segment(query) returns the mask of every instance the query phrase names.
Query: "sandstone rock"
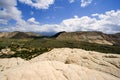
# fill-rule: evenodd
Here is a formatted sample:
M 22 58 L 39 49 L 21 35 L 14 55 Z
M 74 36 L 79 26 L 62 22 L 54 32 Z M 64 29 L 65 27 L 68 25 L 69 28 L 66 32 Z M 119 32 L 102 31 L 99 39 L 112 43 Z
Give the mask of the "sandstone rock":
M 6 58 L 4 59 L 0 59 L 0 71 L 3 71 L 7 69 L 21 65 L 25 63 L 26 63 L 28 62 L 20 58 Z
M 15 54 L 15 52 L 13 50 L 12 52 L 10 48 L 4 48 L 6 49 L 2 49 L 0 53 L 1 54 L 7 54 L 5 55 L 10 54 Z
M 31 60 L 30 62 L 43 61 L 59 61 L 63 62 L 67 64 L 76 64 L 81 66 L 86 67 L 90 69 L 92 69 L 100 71 L 107 73 L 108 73 L 115 76 L 120 78 L 120 55 L 116 54 L 109 54 L 101 53 L 93 51 L 87 51 L 80 49 L 72 49 L 66 48 L 62 48 L 60 49 L 54 49 L 51 51 L 43 54 Z
M 60 48 L 57 49 L 54 49 L 49 52 L 47 52 L 29 61 L 26 61 L 22 59 L 18 58 L 2 59 L 0 59 L 0 71 L 1 69 L 0 76 L 0 80 L 120 80 L 120 55 L 116 54 L 108 54 L 91 51 L 87 51 L 80 49 L 79 49 Z
M 1 80 L 120 80 L 120 79 L 116 77 L 109 74 L 108 74 L 94 70 L 86 68 L 86 67 L 79 66 L 74 64 L 65 64 L 61 62 L 53 61 L 44 61 L 42 62 L 28 63 L 20 66 L 13 69 L 10 69 L 3 72 L 1 72 L 0 77 Z

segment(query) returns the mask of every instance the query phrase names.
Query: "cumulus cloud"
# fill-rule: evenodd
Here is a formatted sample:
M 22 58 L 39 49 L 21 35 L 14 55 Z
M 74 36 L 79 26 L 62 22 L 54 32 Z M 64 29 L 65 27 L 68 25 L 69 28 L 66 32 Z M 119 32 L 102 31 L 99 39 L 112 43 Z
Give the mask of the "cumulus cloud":
M 7 24 L 8 21 L 3 19 L 0 19 L 0 24 Z
M 70 3 L 72 3 L 76 0 L 69 0 Z
M 8 21 L 12 19 L 16 21 L 17 23 L 12 26 L 0 27 L 0 31 L 23 31 L 27 32 L 29 31 L 45 33 L 52 33 L 52 34 L 57 32 L 64 31 L 70 32 L 77 31 L 101 31 L 107 33 L 113 33 L 120 32 L 120 10 L 115 11 L 115 10 L 108 11 L 103 14 L 98 14 L 98 13 L 90 15 L 92 16 L 90 17 L 87 16 L 79 17 L 76 15 L 72 18 L 64 20 L 61 23 L 57 24 L 46 24 L 42 25 L 37 21 L 36 21 L 34 17 L 31 18 L 26 21 L 22 19 L 22 12 L 16 8 L 17 4 L 16 0 L 0 0 L 0 8 L 4 8 L 0 10 L 0 24 L 7 24 Z M 21 2 L 25 2 L 23 3 L 28 4 L 24 1 L 32 1 L 30 0 L 21 0 Z M 49 4 L 46 8 L 45 6 L 43 7 L 37 7 L 40 8 L 45 9 L 49 7 Z M 85 6 L 89 4 L 85 3 L 84 2 L 83 0 L 82 0 L 85 5 Z M 32 2 L 32 3 L 37 4 L 36 2 Z M 42 0 L 37 0 L 40 1 L 42 2 Z M 48 2 L 52 0 L 50 0 L 47 2 L 50 3 Z M 90 0 L 86 0 L 88 1 Z M 90 3 L 89 1 L 88 3 Z M 44 1 L 45 3 L 45 0 Z
M 16 0 L 0 0 L 0 8 L 1 6 L 2 10 L 0 10 L 0 20 L 1 18 L 0 22 L 4 22 L 3 25 L 5 23 L 6 25 L 8 21 L 12 19 L 17 21 L 19 25 L 20 22 L 20 24 L 25 22 L 24 21 L 23 19 L 22 21 L 22 12 L 19 10 L 18 10 L 16 6 L 17 4 Z
M 92 0 L 81 0 L 81 7 L 85 7 L 92 3 Z
M 8 30 L 15 31 L 17 30 L 22 31 L 29 31 L 38 32 L 50 35 L 50 33 L 52 34 L 62 31 L 70 32 L 79 31 L 101 31 L 105 33 L 115 33 L 120 32 L 120 10 L 116 11 L 113 10 L 109 11 L 108 11 L 103 14 L 99 14 L 95 15 L 93 14 L 91 15 L 95 17 L 91 17 L 85 16 L 81 17 L 75 16 L 72 18 L 64 20 L 59 24 L 46 24 L 42 25 L 32 24 L 32 25 L 28 23 L 24 25 L 16 25 L 16 27 L 11 27 L 1 29 L 4 30 L 8 31 L 6 30 L 10 31 Z
M 92 14 L 93 17 L 84 16 L 82 17 L 74 16 L 74 18 L 63 20 L 61 24 L 59 25 L 61 26 L 63 26 L 61 27 L 65 29 L 64 30 L 69 32 L 74 31 L 101 31 L 107 33 L 113 33 L 120 32 L 120 10 L 115 11 L 113 10 L 109 11 L 108 11 L 103 14 Z
M 33 17 L 31 18 L 30 18 L 27 20 L 29 23 L 38 24 L 40 23 L 34 19 L 36 18 Z
M 77 30 L 91 30 L 102 31 L 107 33 L 111 33 L 120 32 L 120 10 L 114 11 L 116 10 L 110 10 L 112 11 L 108 11 L 103 14 L 97 14 L 95 15 L 94 13 L 94 17 L 90 18 L 92 17 L 85 16 L 80 18 L 74 18 L 63 21 L 63 22 L 69 26 L 74 26 L 72 27 L 77 26 Z M 74 24 L 71 24 L 72 23 Z
M 26 24 L 25 20 L 22 19 L 22 12 L 19 10 L 18 9 L 16 6 L 17 6 L 17 0 L 0 0 L 0 9 L 1 7 L 0 14 L 0 24 L 7 24 L 9 20 L 13 19 L 13 20 L 17 21 L 17 24 L 21 25 L 22 24 Z M 18 0 L 21 2 L 36 8 L 41 9 L 45 9 L 49 8 L 50 5 L 54 3 L 54 0 Z M 69 0 L 71 3 L 75 1 L 76 0 Z M 31 12 L 31 16 L 32 15 L 35 13 Z M 83 3 L 85 2 L 83 1 L 82 1 Z
M 54 0 L 19 0 L 19 1 L 28 5 L 34 7 L 38 9 L 48 9 L 50 5 L 54 3 Z
M 102 30 L 109 33 L 112 32 L 120 32 L 120 10 L 114 11 L 116 10 L 113 10 L 105 12 L 105 14 L 94 14 L 91 16 L 97 17 L 99 19 L 96 24 L 99 26 L 101 26 L 101 29 L 104 29 Z
M 95 27 L 91 25 L 95 23 L 96 23 L 96 19 L 88 17 L 89 16 L 84 16 L 80 18 L 78 17 L 70 18 L 72 19 L 63 20 L 61 24 L 62 26 L 67 28 L 67 31 L 71 32 L 74 31 L 82 31 L 80 30 L 85 31 L 90 30 L 94 30 L 95 28 Z
M 92 0 L 79 0 L 81 4 L 81 7 L 85 7 L 92 3 Z M 67 0 L 71 3 L 72 3 L 76 1 L 77 0 Z

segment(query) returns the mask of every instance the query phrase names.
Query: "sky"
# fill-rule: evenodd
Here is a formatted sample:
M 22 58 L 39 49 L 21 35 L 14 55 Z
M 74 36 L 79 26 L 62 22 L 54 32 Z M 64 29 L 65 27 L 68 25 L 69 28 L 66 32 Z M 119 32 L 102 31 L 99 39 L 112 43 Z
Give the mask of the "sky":
M 81 31 L 101 31 L 105 33 L 116 33 L 120 32 L 120 0 L 0 0 L 0 32 L 6 31 L 10 32 L 14 31 L 31 32 L 35 32 L 43 34 L 50 35 L 54 34 L 58 32 L 64 31 L 68 32 Z

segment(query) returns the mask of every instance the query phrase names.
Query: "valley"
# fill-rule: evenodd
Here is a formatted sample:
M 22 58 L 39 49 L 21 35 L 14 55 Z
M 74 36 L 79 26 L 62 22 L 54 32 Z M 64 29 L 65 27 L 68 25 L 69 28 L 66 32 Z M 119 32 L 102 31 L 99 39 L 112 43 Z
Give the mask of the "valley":
M 7 58 L 16 57 L 20 57 L 27 60 L 31 59 L 45 52 L 47 52 L 53 49 L 54 48 L 74 48 L 83 49 L 89 51 L 96 51 L 106 53 L 120 54 L 120 44 L 113 39 L 107 36 L 107 34 L 104 34 L 100 32 L 78 32 L 68 33 L 64 32 L 58 33 L 53 36 L 42 36 L 35 33 L 33 33 L 29 34 L 33 36 L 32 37 L 24 36 L 24 34 L 27 35 L 28 33 L 27 34 L 23 32 L 12 32 L 12 37 L 8 37 L 5 35 L 6 37 L 2 37 L 4 36 L 3 34 L 1 38 L 0 39 L 0 50 L 5 49 L 9 49 L 15 53 L 13 54 L 12 55 L 9 51 L 7 54 L 5 54 L 1 52 L 0 58 Z M 98 42 L 96 44 L 96 41 L 100 41 L 100 45 Z M 10 36 L 11 33 L 7 34 Z M 118 41 L 117 38 L 116 41 Z M 91 40 L 92 42 L 89 41 Z M 104 42 L 106 41 L 107 43 Z M 109 43 L 111 44 L 106 44 Z M 34 36 L 32 35 L 34 34 Z M 15 37 L 16 36 L 18 37 Z

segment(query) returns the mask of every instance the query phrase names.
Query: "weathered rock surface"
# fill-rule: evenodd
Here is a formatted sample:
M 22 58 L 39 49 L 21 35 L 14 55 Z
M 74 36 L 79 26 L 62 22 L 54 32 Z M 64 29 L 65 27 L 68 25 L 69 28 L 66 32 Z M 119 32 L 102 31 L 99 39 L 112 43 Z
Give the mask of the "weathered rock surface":
M 120 79 L 114 76 L 110 76 L 112 75 L 108 74 L 94 70 L 89 69 L 85 67 L 77 66 L 79 65 L 69 64 L 65 64 L 61 62 L 51 61 L 46 61 L 42 62 L 28 63 L 23 65 L 15 68 L 14 69 L 10 69 L 6 71 L 1 73 L 0 78 L 2 80 L 118 80 Z
M 55 35 L 56 37 L 56 39 L 60 40 L 64 40 L 69 41 L 67 40 L 71 41 L 69 40 L 74 41 L 83 41 L 93 43 L 102 44 L 113 45 L 114 42 L 111 36 L 110 38 L 108 34 L 101 33 L 103 32 L 91 31 L 92 32 L 88 31 L 84 32 L 86 31 L 79 31 L 77 32 L 62 32 Z M 115 41 L 117 39 L 116 37 Z
M 43 60 L 46 61 L 46 60 L 49 61 L 59 61 L 63 62 L 67 64 L 75 64 L 86 67 L 90 69 L 93 69 L 107 73 L 108 73 L 115 76 L 120 78 L 120 55 L 114 54 L 107 54 L 91 51 L 87 51 L 80 49 L 75 49 L 63 48 L 61 49 L 55 49 L 49 52 L 43 54 L 31 60 L 30 62 L 43 61 Z
M 57 49 L 53 49 L 52 51 L 48 52 L 45 53 L 29 61 L 26 61 L 22 59 L 18 58 L 4 59 L 0 59 L 0 71 L 1 69 L 0 76 L 0 80 L 120 80 L 120 55 L 114 54 L 107 54 L 91 51 L 87 51 L 80 49 L 79 49 L 59 48 Z
M 9 54 L 15 54 L 15 52 L 13 50 L 12 52 L 10 48 L 4 48 L 6 49 L 1 49 L 0 54 L 0 55 L 4 54 L 8 55 Z
M 14 67 L 27 63 L 29 62 L 27 61 L 26 61 L 20 58 L 7 58 L 3 59 L 0 59 L 0 72 L 2 72 L 3 71 L 11 68 Z

